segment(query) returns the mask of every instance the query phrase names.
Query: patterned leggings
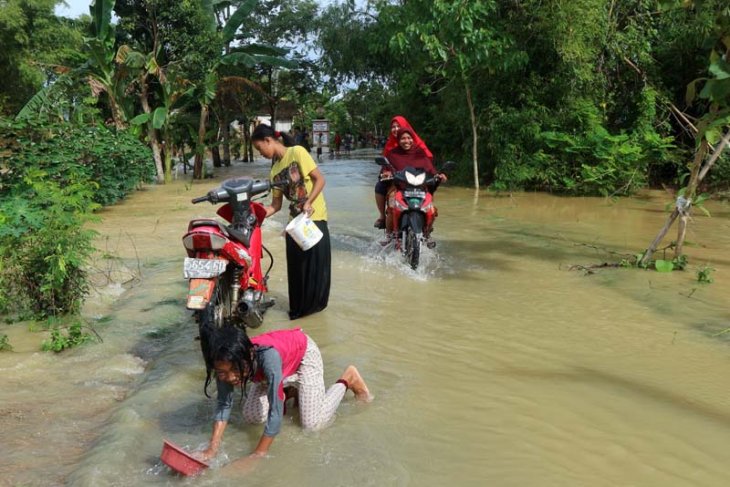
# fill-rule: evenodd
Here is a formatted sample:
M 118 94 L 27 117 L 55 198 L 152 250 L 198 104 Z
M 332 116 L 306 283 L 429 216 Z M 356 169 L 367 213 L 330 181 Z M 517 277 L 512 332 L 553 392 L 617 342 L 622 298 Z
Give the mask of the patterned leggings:
M 317 430 L 327 426 L 333 418 L 337 409 L 347 390 L 343 383 L 335 383 L 325 392 L 323 361 L 318 346 L 311 338 L 307 336 L 307 349 L 296 374 L 284 379 L 284 386 L 294 384 L 298 387 L 300 415 L 303 429 Z M 267 385 L 263 383 L 253 383 L 247 394 L 243 408 L 243 420 L 248 423 L 265 423 L 268 415 L 269 405 L 267 394 Z

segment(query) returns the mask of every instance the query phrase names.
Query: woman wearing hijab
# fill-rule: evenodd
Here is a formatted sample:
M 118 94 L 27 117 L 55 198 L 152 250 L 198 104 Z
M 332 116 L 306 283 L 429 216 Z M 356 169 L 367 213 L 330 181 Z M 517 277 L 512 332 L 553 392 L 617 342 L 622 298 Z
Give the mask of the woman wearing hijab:
M 422 151 L 425 156 L 432 162 L 433 156 L 425 143 L 412 128 L 410 124 L 403 116 L 397 115 L 392 118 L 391 123 L 391 130 L 383 151 L 383 156 L 390 160 L 390 155 L 392 151 L 399 147 L 399 140 L 397 136 L 399 129 L 404 128 L 409 130 L 412 138 L 412 145 Z M 377 228 L 381 229 L 385 228 L 385 206 L 386 196 L 389 185 L 387 181 L 381 181 L 382 174 L 381 170 L 381 176 L 375 186 L 375 196 L 376 206 L 379 212 L 379 216 L 374 225 Z

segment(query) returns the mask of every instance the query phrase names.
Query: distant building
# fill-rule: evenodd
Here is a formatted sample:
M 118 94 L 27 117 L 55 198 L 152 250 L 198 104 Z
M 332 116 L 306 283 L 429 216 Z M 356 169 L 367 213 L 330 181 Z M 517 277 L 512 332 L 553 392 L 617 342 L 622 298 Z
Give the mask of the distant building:
M 290 133 L 293 127 L 293 119 L 297 109 L 297 105 L 291 101 L 285 100 L 280 102 L 277 108 L 277 119 L 274 130 Z M 271 117 L 268 106 L 259 107 L 258 113 L 255 118 L 255 123 L 266 123 L 267 125 L 271 125 Z

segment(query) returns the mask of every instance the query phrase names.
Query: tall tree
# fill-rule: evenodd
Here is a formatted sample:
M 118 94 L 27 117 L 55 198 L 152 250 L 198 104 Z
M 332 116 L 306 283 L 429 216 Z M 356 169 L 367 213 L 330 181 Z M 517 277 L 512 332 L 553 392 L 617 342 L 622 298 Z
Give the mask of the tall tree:
M 0 86 L 0 114 L 13 115 L 37 92 L 44 86 L 52 82 L 70 66 L 78 65 L 83 57 L 81 53 L 83 26 L 79 21 L 56 17 L 54 13 L 55 6 L 61 3 L 61 0 L 5 0 L 0 5 L 0 76 L 3 82 Z
M 641 265 L 646 266 L 662 240 L 668 232 L 675 220 L 679 219 L 677 240 L 674 249 L 675 258 L 681 257 L 688 223 L 690 218 L 692 206 L 700 204 L 704 198 L 697 195 L 699 186 L 730 143 L 730 63 L 727 58 L 730 53 L 730 9 L 726 5 L 714 9 L 716 17 L 712 48 L 709 57 L 708 77 L 695 80 L 688 86 L 687 97 L 689 102 L 694 101 L 698 83 L 702 88 L 698 97 L 707 102 L 707 111 L 699 121 L 695 156 L 689 167 L 690 171 L 687 186 L 680 191 L 672 212 L 664 225 L 642 256 Z M 698 1 L 681 4 L 686 8 L 701 9 L 708 6 Z M 671 6 L 675 2 L 665 2 Z M 710 8 L 716 7 L 710 3 Z

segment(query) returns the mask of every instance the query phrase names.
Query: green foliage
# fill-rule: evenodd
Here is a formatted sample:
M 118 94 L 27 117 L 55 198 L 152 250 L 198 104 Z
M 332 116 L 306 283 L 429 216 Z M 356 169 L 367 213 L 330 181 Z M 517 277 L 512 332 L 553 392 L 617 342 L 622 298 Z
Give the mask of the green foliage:
M 695 147 L 694 136 L 684 129 L 671 105 L 687 111 L 690 117 L 699 115 L 703 106 L 687 107 L 684 88 L 705 70 L 707 57 L 713 48 L 706 42 L 722 29 L 716 13 L 727 5 L 721 0 L 698 1 L 693 9 L 675 8 L 658 11 L 655 0 L 610 0 L 493 2 L 486 0 L 393 2 L 385 0 L 370 3 L 372 17 L 352 11 L 347 17 L 342 4 L 337 26 L 323 28 L 325 62 L 343 78 L 356 79 L 369 70 L 390 83 L 392 113 L 405 114 L 438 158 L 455 160 L 460 163 L 452 182 L 468 182 L 471 146 L 470 114 L 464 102 L 464 86 L 471 87 L 478 119 L 477 126 L 480 174 L 493 189 L 538 189 L 570 194 L 627 195 L 646 185 L 675 185 Z M 730 182 L 730 158 L 723 159 L 713 171 L 725 175 L 711 178 L 715 186 Z M 373 57 L 372 48 L 365 44 L 375 36 L 389 41 L 388 49 Z M 725 80 L 726 65 L 715 58 L 711 73 L 714 80 Z M 697 95 L 718 97 L 724 92 L 717 86 L 702 92 L 704 84 L 696 84 Z M 389 116 L 374 122 L 385 127 Z M 713 47 L 719 54 L 725 47 L 719 44 Z M 344 43 L 342 30 L 351 35 Z M 326 15 L 334 15 L 334 6 Z
M 98 206 L 92 202 L 92 187 L 84 183 L 74 183 L 63 187 L 36 168 L 27 172 L 24 184 L 14 187 L 21 191 L 13 192 L 0 203 L 0 219 L 4 223 L 0 228 L 0 257 L 2 261 L 0 272 L 5 298 L 0 300 L 9 308 L 1 311 L 17 312 L 27 309 L 40 317 L 58 314 L 77 312 L 87 291 L 86 273 L 83 269 L 83 264 L 92 251 L 93 232 L 82 227 L 89 218 L 89 211 Z
M 643 253 L 639 253 L 627 258 L 623 258 L 618 262 L 618 266 L 624 268 L 637 268 L 648 269 L 653 268 L 658 272 L 666 273 L 676 270 L 685 270 L 688 264 L 687 256 L 683 254 L 670 260 L 665 259 L 659 259 L 653 260 L 645 264 L 642 261 L 644 255 Z
M 12 351 L 13 349 L 12 345 L 10 343 L 7 335 L 3 334 L 1 335 L 0 336 L 0 352 L 7 351 Z
M 38 123 L 0 121 L 0 312 L 41 317 L 78 312 L 88 288 L 84 266 L 93 249 L 94 232 L 84 227 L 100 204 L 110 204 L 127 195 L 136 185 L 152 177 L 148 151 L 140 143 L 123 132 L 115 133 L 103 128 L 63 126 L 48 126 Z
M 63 326 L 56 324 L 51 324 L 51 334 L 49 339 L 42 342 L 41 349 L 44 351 L 51 351 L 58 353 L 70 348 L 73 348 L 96 340 L 98 337 L 95 333 L 93 334 L 84 330 L 88 327 L 78 320 L 75 320 L 67 326 Z M 50 323 L 55 323 L 52 319 Z
M 568 110 L 570 114 L 563 114 L 563 120 L 578 130 L 568 132 L 555 126 L 555 130 L 541 131 L 538 117 L 546 112 L 528 110 L 518 113 L 513 124 L 518 135 L 503 143 L 496 142 L 489 145 L 493 151 L 502 154 L 501 163 L 494 169 L 494 189 L 530 188 L 575 194 L 596 194 L 605 195 L 630 194 L 645 185 L 650 165 L 663 163 L 672 159 L 671 152 L 675 148 L 671 138 L 659 136 L 652 128 L 641 127 L 634 132 L 613 134 L 608 131 L 597 108 L 589 100 L 580 100 L 572 103 Z M 511 123 L 507 120 L 494 123 L 495 135 L 504 133 L 503 123 Z
M 81 61 L 80 48 L 82 43 L 83 27 L 80 22 L 56 17 L 53 9 L 59 2 L 55 0 L 4 0 L 0 5 L 0 76 L 3 82 L 0 86 L 0 115 L 12 116 L 45 84 L 53 80 L 65 71 L 66 67 Z
M 670 272 L 674 269 L 674 265 L 672 261 L 663 260 L 661 259 L 657 259 L 654 263 L 655 269 L 659 272 Z
M 713 282 L 712 272 L 716 271 L 714 268 L 704 265 L 699 268 L 696 274 L 698 283 L 708 284 Z
M 150 151 L 127 131 L 112 131 L 104 127 L 75 126 L 70 124 L 52 125 L 39 121 L 12 122 L 0 120 L 0 163 L 4 168 L 0 177 L 0 195 L 6 195 L 12 192 L 18 194 L 30 170 L 41 170 L 47 178 L 63 187 L 88 182 L 96 186 L 90 194 L 94 202 L 103 205 L 112 204 L 125 197 L 142 183 L 152 181 L 155 173 Z

